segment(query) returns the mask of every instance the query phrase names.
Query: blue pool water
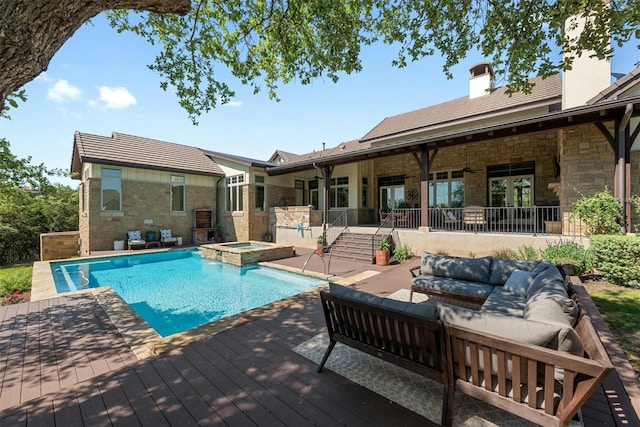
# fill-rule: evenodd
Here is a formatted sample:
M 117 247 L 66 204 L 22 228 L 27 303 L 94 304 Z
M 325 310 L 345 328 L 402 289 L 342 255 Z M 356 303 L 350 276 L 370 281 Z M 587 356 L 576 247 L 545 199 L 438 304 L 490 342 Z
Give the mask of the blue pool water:
M 201 257 L 197 250 L 168 252 L 50 263 L 58 293 L 103 286 L 110 286 L 152 327 L 163 337 L 270 303 L 316 287 L 327 282 L 257 265 L 238 267 Z

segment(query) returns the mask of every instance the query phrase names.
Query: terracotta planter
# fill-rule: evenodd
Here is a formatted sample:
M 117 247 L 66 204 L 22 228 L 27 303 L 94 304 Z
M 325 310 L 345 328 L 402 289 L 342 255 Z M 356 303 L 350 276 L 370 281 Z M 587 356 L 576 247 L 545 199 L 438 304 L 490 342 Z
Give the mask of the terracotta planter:
M 323 256 L 324 250 L 324 244 L 317 244 L 317 248 L 316 253 L 321 256 Z
M 388 250 L 380 250 L 376 249 L 375 254 L 376 252 L 376 265 L 382 265 L 380 266 L 388 265 L 390 260 L 390 251 Z

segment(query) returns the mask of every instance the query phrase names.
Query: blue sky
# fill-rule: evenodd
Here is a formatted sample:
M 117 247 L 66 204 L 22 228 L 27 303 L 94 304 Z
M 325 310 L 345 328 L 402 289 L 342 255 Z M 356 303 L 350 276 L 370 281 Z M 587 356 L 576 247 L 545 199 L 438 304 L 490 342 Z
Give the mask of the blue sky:
M 75 131 L 108 136 L 114 131 L 152 138 L 265 160 L 277 149 L 301 154 L 322 148 L 323 141 L 329 148 L 341 142 L 359 138 L 386 117 L 467 95 L 469 67 L 484 59 L 478 54 L 469 56 L 453 69 L 454 78 L 448 81 L 442 72 L 443 60 L 438 57 L 427 58 L 402 69 L 394 68 L 391 63 L 396 53 L 392 47 L 378 45 L 364 49 L 364 70 L 360 73 L 343 76 L 336 85 L 328 79 L 315 81 L 311 85 L 291 84 L 279 88 L 280 102 L 270 101 L 265 93 L 253 94 L 251 90 L 231 81 L 237 95 L 231 104 L 219 107 L 199 118 L 199 126 L 193 126 L 185 111 L 180 108 L 174 95 L 159 88 L 159 77 L 145 66 L 153 61 L 155 49 L 139 37 L 129 34 L 119 34 L 110 28 L 102 16 L 98 16 L 91 23 L 81 27 L 53 58 L 47 71 L 25 86 L 29 100 L 10 112 L 12 120 L 0 120 L 0 135 L 10 142 L 12 152 L 20 157 L 32 156 L 32 163 L 44 163 L 49 167 L 69 170 Z M 640 51 L 632 45 L 617 52 L 612 62 L 612 72 L 628 73 L 640 60 Z M 64 179 L 58 181 L 75 187 L 78 182 Z

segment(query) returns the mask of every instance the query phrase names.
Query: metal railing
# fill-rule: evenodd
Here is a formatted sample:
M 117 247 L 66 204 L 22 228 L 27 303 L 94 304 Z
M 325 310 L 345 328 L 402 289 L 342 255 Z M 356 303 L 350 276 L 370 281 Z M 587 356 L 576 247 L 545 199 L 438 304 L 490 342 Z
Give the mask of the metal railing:
M 344 209 L 340 210 L 330 211 L 329 218 L 333 217 L 333 219 L 329 224 L 327 228 L 326 235 L 326 241 L 327 246 L 331 246 L 339 236 L 341 234 L 348 228 L 348 209 Z M 332 211 L 335 215 L 331 215 Z
M 566 214 L 571 211 L 571 207 L 559 206 L 498 207 L 468 206 L 461 208 L 429 208 L 429 226 L 436 231 L 466 231 L 470 232 L 544 234 L 560 234 L 576 236 L 586 236 L 586 226 L 578 219 Z M 396 230 L 407 229 L 418 229 L 421 224 L 421 208 L 410 208 L 408 209 L 394 209 L 390 212 L 380 211 L 381 226 Z

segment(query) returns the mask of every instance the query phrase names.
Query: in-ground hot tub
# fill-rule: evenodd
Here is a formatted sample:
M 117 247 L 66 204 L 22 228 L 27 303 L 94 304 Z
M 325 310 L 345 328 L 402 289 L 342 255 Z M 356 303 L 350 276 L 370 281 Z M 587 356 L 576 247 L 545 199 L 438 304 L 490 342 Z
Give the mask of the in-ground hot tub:
M 284 245 L 273 243 L 257 241 L 246 241 L 240 242 L 219 243 L 202 245 L 201 248 L 203 257 L 220 261 L 234 265 L 240 266 L 291 257 L 294 255 L 294 250 L 292 245 Z

